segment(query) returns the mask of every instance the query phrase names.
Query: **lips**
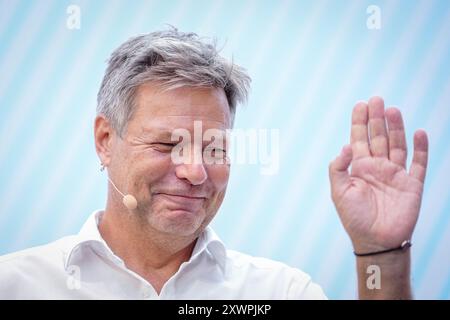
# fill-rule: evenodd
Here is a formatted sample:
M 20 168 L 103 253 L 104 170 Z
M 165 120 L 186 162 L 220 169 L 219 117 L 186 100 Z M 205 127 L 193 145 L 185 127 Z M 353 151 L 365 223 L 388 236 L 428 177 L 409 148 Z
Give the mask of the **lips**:
M 195 211 L 199 209 L 203 203 L 206 197 L 195 196 L 183 194 L 175 193 L 165 193 L 159 192 L 154 194 L 154 195 L 163 199 L 169 202 L 172 209 L 178 209 L 190 211 Z
M 163 192 L 159 192 L 155 194 L 170 196 L 171 197 L 176 197 L 182 199 L 204 199 L 207 197 L 203 196 L 195 196 L 186 194 L 176 193 Z

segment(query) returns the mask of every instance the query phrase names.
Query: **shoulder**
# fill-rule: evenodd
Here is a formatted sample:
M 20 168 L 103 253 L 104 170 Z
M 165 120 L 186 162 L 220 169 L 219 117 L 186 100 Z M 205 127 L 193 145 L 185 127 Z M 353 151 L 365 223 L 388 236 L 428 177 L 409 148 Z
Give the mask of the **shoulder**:
M 266 258 L 253 256 L 232 250 L 227 250 L 227 266 L 229 266 L 229 272 L 236 276 L 240 276 L 245 277 L 247 283 L 251 283 L 255 286 L 261 287 L 262 291 L 265 287 L 272 290 L 273 294 L 271 298 L 280 299 L 327 299 L 320 286 L 313 282 L 311 278 L 308 274 L 297 268 L 291 267 L 284 263 Z
M 57 258 L 61 257 L 64 253 L 68 245 L 74 241 L 75 237 L 73 236 L 68 236 L 63 238 L 62 238 L 44 245 L 33 247 L 18 251 L 10 253 L 0 256 L 0 270 L 6 266 L 15 264 L 28 263 L 33 263 L 44 262 L 45 260 L 49 260 L 53 261 Z
M 74 240 L 74 236 L 68 236 L 45 245 L 34 247 L 0 256 L 0 298 L 5 295 L 8 297 L 23 296 L 24 290 L 33 290 L 42 286 L 43 282 L 47 281 L 49 277 L 53 277 L 55 280 L 64 273 L 64 265 L 66 250 L 70 244 Z

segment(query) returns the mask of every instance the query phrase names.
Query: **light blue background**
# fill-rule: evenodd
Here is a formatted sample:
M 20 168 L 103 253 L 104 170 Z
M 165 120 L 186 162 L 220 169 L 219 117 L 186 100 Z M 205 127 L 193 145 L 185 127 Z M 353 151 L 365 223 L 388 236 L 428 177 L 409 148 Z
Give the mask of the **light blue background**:
M 223 54 L 248 69 L 253 79 L 251 98 L 247 106 L 239 110 L 235 126 L 241 128 L 279 128 L 281 137 L 281 160 L 279 174 L 272 176 L 261 176 L 257 166 L 237 166 L 233 168 L 226 199 L 213 224 L 217 232 L 230 248 L 283 261 L 306 271 L 322 286 L 330 298 L 354 298 L 356 294 L 355 266 L 350 243 L 339 221 L 329 196 L 327 166 L 348 140 L 351 109 L 356 101 L 378 93 L 384 97 L 388 105 L 398 105 L 404 114 L 410 151 L 413 131 L 421 126 L 429 133 L 431 154 L 422 211 L 413 240 L 413 284 L 417 298 L 450 299 L 450 293 L 450 1 L 415 1 L 229 1 L 184 0 L 174 1 L 21 1 L 2 0 L 0 4 L 0 254 L 42 244 L 77 231 L 90 212 L 105 205 L 106 176 L 99 172 L 99 163 L 93 147 L 93 120 L 95 115 L 96 95 L 105 67 L 105 61 L 114 48 L 130 36 L 163 28 L 169 23 L 183 30 L 216 37 L 224 47 Z M 75 3 L 81 7 L 81 30 L 66 29 L 66 7 Z M 382 26 L 381 30 L 368 30 L 366 8 L 372 3 L 381 8 Z

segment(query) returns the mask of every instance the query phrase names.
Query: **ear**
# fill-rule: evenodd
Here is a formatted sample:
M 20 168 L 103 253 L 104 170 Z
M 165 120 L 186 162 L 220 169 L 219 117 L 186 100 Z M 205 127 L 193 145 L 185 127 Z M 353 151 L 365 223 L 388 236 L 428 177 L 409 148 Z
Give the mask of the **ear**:
M 105 116 L 100 114 L 95 118 L 94 129 L 95 148 L 98 155 L 102 164 L 106 166 L 110 165 L 111 157 L 111 153 L 112 155 L 111 149 L 113 144 L 113 140 L 115 132 L 110 123 L 105 117 Z

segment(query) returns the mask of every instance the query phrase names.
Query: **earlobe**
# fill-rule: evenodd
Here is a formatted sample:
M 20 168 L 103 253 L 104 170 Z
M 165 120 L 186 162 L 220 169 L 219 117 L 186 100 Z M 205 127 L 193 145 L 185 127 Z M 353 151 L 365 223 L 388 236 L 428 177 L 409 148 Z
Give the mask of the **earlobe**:
M 111 151 L 112 128 L 108 120 L 103 115 L 99 115 L 95 118 L 94 127 L 94 133 L 95 145 L 96 151 L 100 159 L 100 162 L 106 166 L 108 166 L 110 161 Z

